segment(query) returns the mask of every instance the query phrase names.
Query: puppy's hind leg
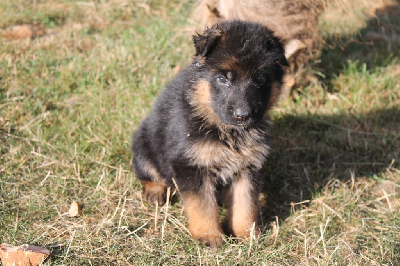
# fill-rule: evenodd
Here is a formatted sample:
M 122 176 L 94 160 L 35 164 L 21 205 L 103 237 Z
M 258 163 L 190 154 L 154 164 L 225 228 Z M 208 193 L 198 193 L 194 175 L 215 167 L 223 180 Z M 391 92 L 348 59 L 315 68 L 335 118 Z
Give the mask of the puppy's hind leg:
M 137 177 L 141 180 L 143 188 L 142 195 L 143 200 L 153 204 L 157 203 L 160 205 L 164 204 L 166 200 L 166 195 L 167 187 L 165 184 L 165 179 L 161 177 L 159 171 L 154 167 L 152 163 L 140 156 L 136 156 L 134 160 L 132 165 L 135 173 Z

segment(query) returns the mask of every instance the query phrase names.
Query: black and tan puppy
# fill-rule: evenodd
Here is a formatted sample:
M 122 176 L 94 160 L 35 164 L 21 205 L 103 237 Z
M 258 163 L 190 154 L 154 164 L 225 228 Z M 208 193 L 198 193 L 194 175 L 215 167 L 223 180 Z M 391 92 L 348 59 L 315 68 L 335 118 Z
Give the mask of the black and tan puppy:
M 165 201 L 166 187 L 177 186 L 183 198 L 184 208 L 188 217 L 189 229 L 193 237 L 202 241 L 211 246 L 221 246 L 221 229 L 217 200 L 218 192 L 223 196 L 224 202 L 228 208 L 228 223 L 232 234 L 238 237 L 247 237 L 257 218 L 259 186 L 263 175 L 261 170 L 269 150 L 268 141 L 270 125 L 268 113 L 278 97 L 284 73 L 283 66 L 287 66 L 282 45 L 269 29 L 259 24 L 240 21 L 231 21 L 218 24 L 193 37 L 196 52 L 191 65 L 181 71 L 175 79 L 171 81 L 160 95 L 151 112 L 134 135 L 133 142 L 134 159 L 132 164 L 134 171 L 143 184 L 143 198 L 148 201 L 161 203 Z

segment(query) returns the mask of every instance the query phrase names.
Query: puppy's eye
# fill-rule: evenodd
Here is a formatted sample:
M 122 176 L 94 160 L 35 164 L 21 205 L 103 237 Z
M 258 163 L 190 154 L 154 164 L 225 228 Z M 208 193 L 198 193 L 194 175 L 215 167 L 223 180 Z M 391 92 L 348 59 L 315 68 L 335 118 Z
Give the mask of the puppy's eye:
M 224 85 L 228 83 L 228 79 L 224 76 L 219 76 L 218 75 L 217 80 L 220 84 L 224 84 Z

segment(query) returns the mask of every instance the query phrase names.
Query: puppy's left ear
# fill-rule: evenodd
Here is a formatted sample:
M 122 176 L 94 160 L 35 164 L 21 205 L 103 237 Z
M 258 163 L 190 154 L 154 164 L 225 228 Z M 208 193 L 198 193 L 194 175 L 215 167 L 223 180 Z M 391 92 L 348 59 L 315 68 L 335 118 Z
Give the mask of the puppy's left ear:
M 196 51 L 196 56 L 204 57 L 211 51 L 212 47 L 216 44 L 217 40 L 221 37 L 222 34 L 218 26 L 218 25 L 206 29 L 203 34 L 197 34 L 193 36 L 193 40 Z

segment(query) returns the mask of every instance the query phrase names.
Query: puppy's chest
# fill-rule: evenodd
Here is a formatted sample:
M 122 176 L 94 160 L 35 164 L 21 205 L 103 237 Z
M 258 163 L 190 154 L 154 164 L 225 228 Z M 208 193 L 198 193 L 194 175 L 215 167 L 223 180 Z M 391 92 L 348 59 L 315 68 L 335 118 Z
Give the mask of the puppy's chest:
M 193 141 L 190 146 L 186 151 L 186 155 L 192 164 L 207 170 L 207 174 L 225 183 L 227 183 L 238 176 L 242 173 L 261 169 L 269 150 L 269 146 L 266 142 L 256 138 L 245 138 L 234 142 L 231 139 L 230 141 L 200 140 Z

